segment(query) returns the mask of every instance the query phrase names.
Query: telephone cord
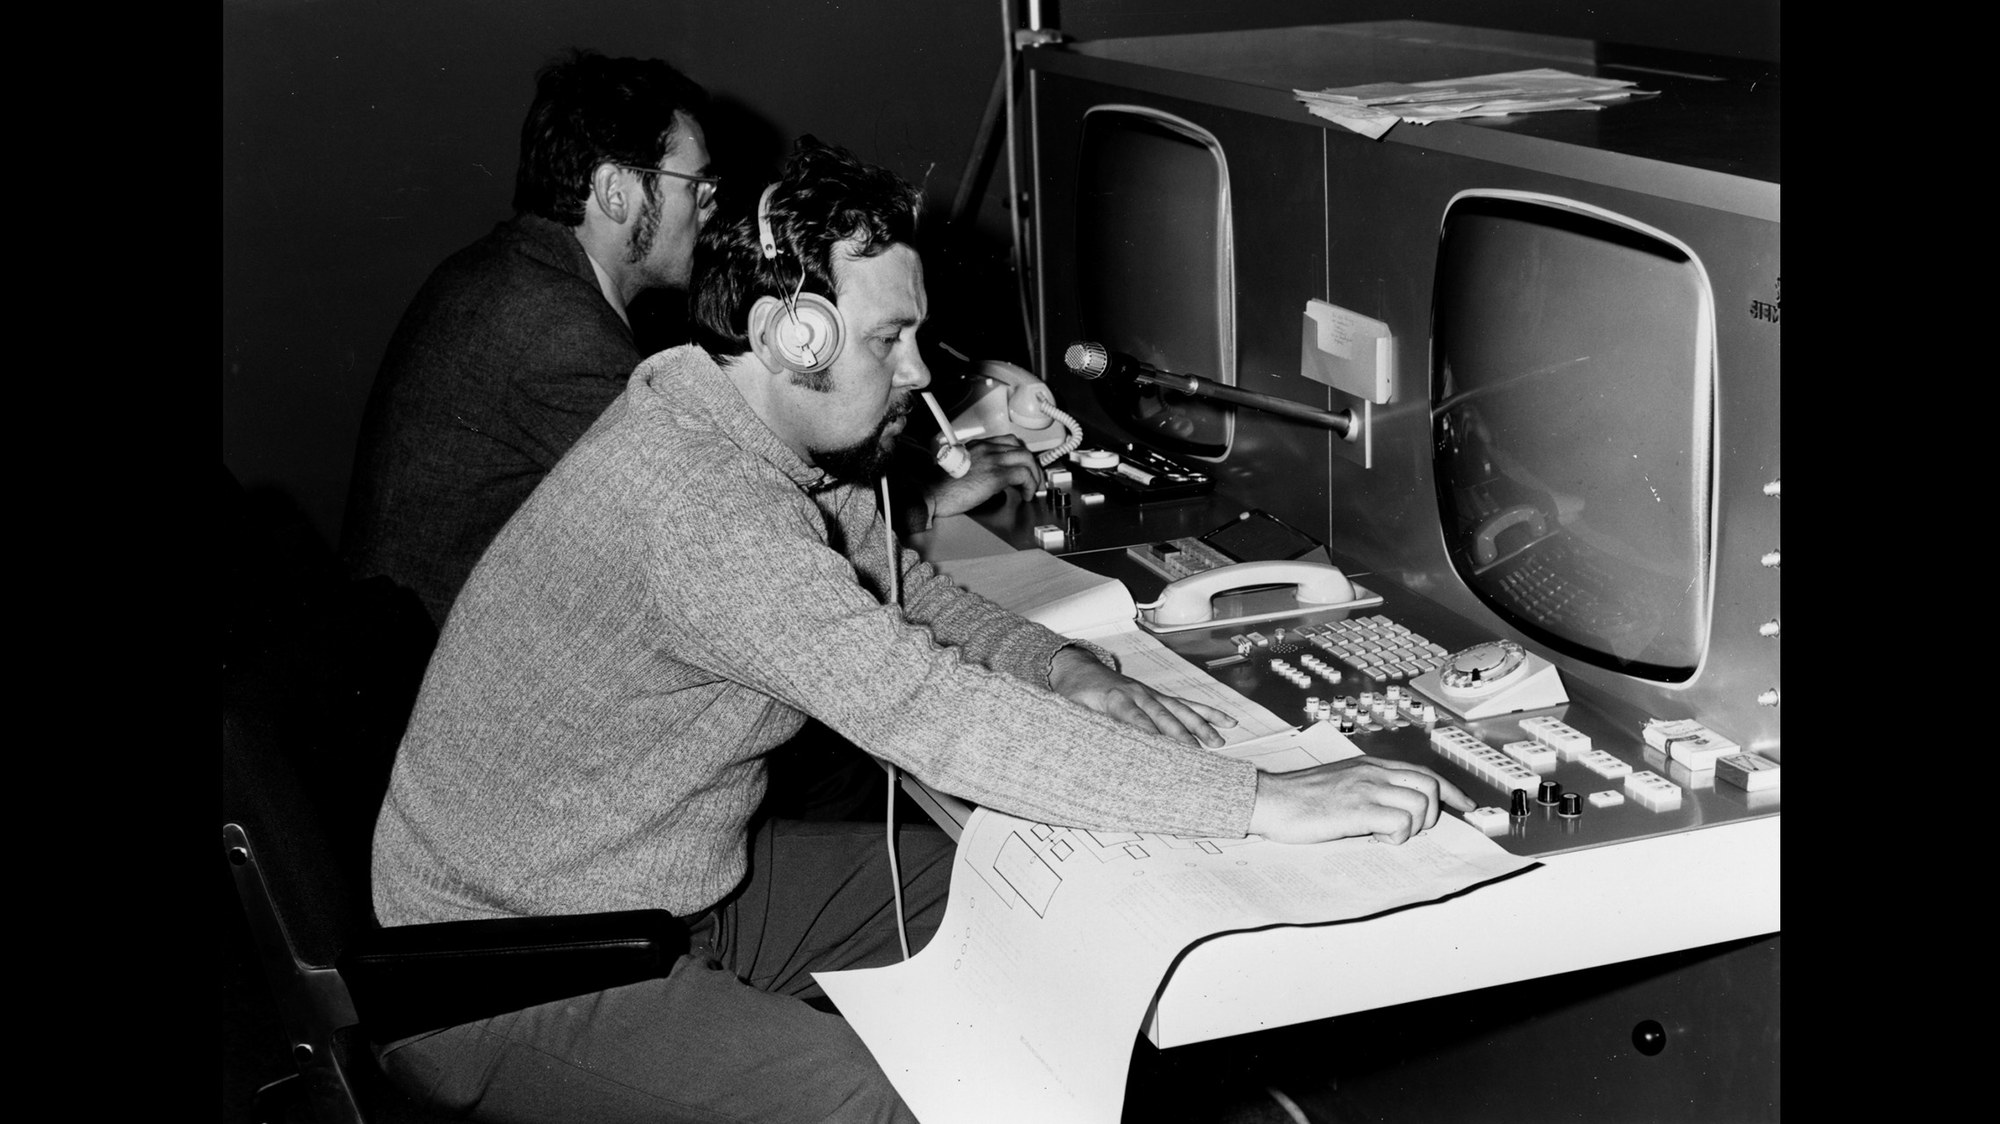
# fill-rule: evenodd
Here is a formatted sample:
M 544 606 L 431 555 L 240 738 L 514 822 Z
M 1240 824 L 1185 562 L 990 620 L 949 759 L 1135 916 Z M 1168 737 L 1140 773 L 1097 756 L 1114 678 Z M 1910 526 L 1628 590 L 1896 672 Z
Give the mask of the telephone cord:
M 1044 404 L 1043 412 L 1061 423 L 1065 428 L 1068 434 L 1061 444 L 1040 454 L 1040 463 L 1045 467 L 1053 464 L 1080 446 L 1082 442 L 1082 431 L 1078 422 L 1070 415 L 1056 408 L 1052 405 Z

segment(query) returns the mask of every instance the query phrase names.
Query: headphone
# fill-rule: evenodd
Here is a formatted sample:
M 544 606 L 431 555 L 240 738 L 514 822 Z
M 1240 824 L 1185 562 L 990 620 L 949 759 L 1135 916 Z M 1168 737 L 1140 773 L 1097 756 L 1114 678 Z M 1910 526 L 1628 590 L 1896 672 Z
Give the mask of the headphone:
M 800 261 L 799 289 L 784 299 L 785 312 L 767 321 L 762 338 L 784 367 L 798 373 L 812 373 L 828 368 L 841 351 L 844 340 L 842 320 L 834 303 L 821 295 L 802 292 L 806 269 Z M 757 218 L 762 254 L 766 260 L 775 261 L 780 253 L 770 220 L 769 207 L 771 199 L 779 184 L 775 182 L 766 187 L 758 203 Z M 795 244 L 789 251 L 795 259 L 799 257 Z

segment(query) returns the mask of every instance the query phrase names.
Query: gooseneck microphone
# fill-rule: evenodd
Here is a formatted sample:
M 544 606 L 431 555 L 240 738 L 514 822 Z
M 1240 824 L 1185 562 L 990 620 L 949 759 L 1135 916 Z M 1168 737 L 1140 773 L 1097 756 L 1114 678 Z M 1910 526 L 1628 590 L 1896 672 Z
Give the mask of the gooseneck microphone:
M 1355 427 L 1351 409 L 1332 413 L 1286 399 L 1244 390 L 1198 376 L 1165 371 L 1129 355 L 1110 350 L 1095 341 L 1077 341 L 1069 345 L 1064 354 L 1065 365 L 1073 375 L 1092 381 L 1109 374 L 1235 405 L 1246 406 L 1323 426 L 1351 440 Z

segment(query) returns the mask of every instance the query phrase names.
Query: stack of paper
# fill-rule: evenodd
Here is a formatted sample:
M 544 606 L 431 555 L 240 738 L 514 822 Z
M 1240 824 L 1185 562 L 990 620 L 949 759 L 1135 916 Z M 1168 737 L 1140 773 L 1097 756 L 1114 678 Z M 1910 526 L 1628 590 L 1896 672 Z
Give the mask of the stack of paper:
M 1574 109 L 1595 110 L 1610 102 L 1648 96 L 1654 92 L 1636 90 L 1632 81 L 1582 76 L 1554 69 L 1543 68 L 1506 73 L 1417 83 L 1380 83 L 1318 91 L 1294 90 L 1296 96 L 1314 114 L 1372 138 L 1379 138 L 1400 120 L 1424 125 L 1436 120 Z

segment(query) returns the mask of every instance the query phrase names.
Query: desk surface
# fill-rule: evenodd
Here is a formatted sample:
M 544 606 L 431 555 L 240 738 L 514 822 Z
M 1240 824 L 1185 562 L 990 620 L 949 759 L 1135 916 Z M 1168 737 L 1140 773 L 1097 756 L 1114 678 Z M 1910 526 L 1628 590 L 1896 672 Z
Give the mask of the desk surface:
M 1742 792 L 1715 788 L 1711 776 L 1679 778 L 1686 794 L 1681 810 L 1656 814 L 1637 807 L 1593 810 L 1580 823 L 1534 824 L 1499 842 L 1510 850 L 1542 858 L 1543 866 L 1454 899 L 1361 922 L 1322 926 L 1293 926 L 1221 935 L 1195 945 L 1174 968 L 1149 1017 L 1147 1033 L 1156 1046 L 1170 1047 L 1779 932 L 1779 818 L 1774 794 L 1751 803 Z M 1211 496 L 1175 504 L 1082 511 L 1071 561 L 1130 581 L 1118 562 L 1123 546 L 1201 534 L 1235 517 L 1242 505 Z M 1032 546 L 1034 523 L 1049 521 L 1040 501 L 1012 497 L 978 514 L 981 529 L 947 526 L 913 541 L 913 547 L 965 551 Z M 1482 803 L 1498 803 L 1498 793 L 1428 750 L 1421 730 L 1387 730 L 1355 738 L 1364 749 L 1437 767 Z M 1385 611 L 1450 648 L 1487 638 L 1464 634 L 1426 612 L 1427 603 L 1392 588 Z M 1200 667 L 1204 656 L 1229 651 L 1225 629 L 1179 634 L 1168 642 Z M 962 803 L 919 791 L 914 794 L 949 831 L 967 812 Z M 1581 700 L 1558 715 L 1602 739 L 1609 721 Z M 1287 718 L 1262 676 L 1224 680 Z M 1490 744 L 1512 739 L 1515 718 L 1468 724 Z M 1635 730 L 1626 744 L 1611 747 L 1639 768 L 1651 768 Z M 1591 784 L 1578 765 L 1559 775 L 1568 788 Z M 1599 779 L 1589 790 L 1615 786 Z M 1134 589 L 1141 601 L 1154 590 Z

